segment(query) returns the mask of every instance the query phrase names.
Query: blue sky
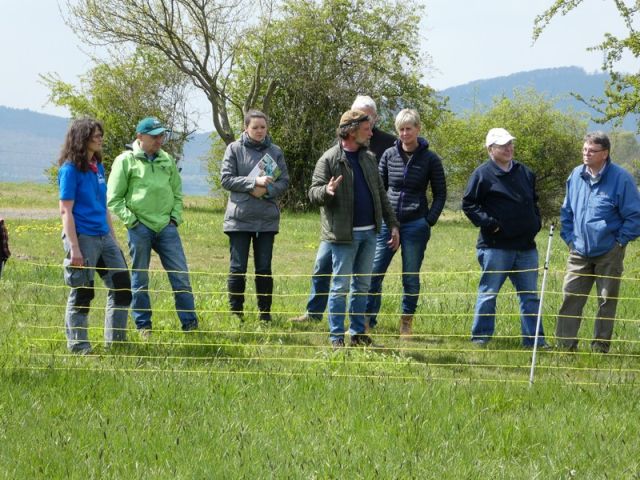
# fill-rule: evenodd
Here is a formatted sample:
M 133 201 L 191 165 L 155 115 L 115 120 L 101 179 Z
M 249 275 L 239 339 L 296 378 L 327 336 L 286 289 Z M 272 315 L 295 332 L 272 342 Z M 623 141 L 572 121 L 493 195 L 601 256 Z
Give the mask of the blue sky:
M 427 72 L 426 81 L 438 90 L 476 80 L 541 68 L 576 65 L 590 72 L 600 69 L 602 55 L 597 52 L 587 52 L 586 47 L 597 44 L 605 32 L 620 34 L 624 29 L 611 0 L 584 0 L 583 5 L 566 17 L 557 17 L 539 41 L 532 45 L 531 36 L 534 18 L 553 2 L 553 0 L 423 0 L 425 15 L 421 21 L 422 51 L 431 55 L 431 64 Z M 47 105 L 47 90 L 39 81 L 39 73 L 56 72 L 66 81 L 75 82 L 78 76 L 90 68 L 91 63 L 85 52 L 92 52 L 91 48 L 81 43 L 64 23 L 56 0 L 0 0 L 0 43 L 2 47 L 0 58 L 3 72 L 0 93 L 0 105 L 66 116 L 65 110 Z M 195 104 L 202 112 L 200 128 L 209 129 L 206 102 L 196 99 Z M 627 71 L 637 67 L 631 59 L 622 64 Z

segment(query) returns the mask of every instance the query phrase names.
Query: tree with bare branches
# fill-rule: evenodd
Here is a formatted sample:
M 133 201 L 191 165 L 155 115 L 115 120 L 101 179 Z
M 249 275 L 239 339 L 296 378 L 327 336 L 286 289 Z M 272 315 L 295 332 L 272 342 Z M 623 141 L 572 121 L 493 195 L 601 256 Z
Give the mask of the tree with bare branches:
M 119 46 L 129 44 L 150 49 L 162 55 L 189 78 L 195 87 L 203 91 L 211 105 L 212 120 L 217 134 L 227 145 L 236 139 L 231 120 L 234 114 L 240 116 L 247 108 L 256 107 L 268 110 L 268 99 L 273 86 L 263 87 L 259 68 L 250 80 L 256 84 L 249 90 L 255 93 L 242 102 L 236 101 L 229 96 L 228 89 L 231 74 L 248 28 L 262 16 L 255 13 L 270 9 L 270 5 L 249 0 L 69 0 L 67 22 L 78 36 L 89 44 Z M 264 92 L 261 106 L 256 92 Z

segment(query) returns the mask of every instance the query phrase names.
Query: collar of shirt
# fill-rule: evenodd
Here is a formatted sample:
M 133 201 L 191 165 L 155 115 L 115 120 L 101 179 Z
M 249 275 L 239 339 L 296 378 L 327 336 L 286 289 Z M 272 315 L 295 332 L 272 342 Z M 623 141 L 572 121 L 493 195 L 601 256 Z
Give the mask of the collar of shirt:
M 589 176 L 589 178 L 592 184 L 599 182 L 607 166 L 607 163 L 605 162 L 601 169 L 597 172 L 593 172 L 588 166 L 584 169 Z
M 513 160 L 510 160 L 510 161 L 507 168 L 505 169 L 492 158 L 491 157 L 491 161 L 501 170 L 505 172 L 510 172 L 513 167 Z

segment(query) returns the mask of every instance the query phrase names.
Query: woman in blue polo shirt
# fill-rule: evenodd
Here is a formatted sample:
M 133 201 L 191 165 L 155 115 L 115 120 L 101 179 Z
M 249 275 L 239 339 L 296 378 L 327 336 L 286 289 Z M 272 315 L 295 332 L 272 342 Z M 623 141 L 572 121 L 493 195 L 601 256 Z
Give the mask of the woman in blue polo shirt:
M 131 286 L 129 273 L 121 250 L 116 241 L 110 217 L 106 205 L 106 184 L 101 155 L 104 130 L 100 122 L 85 118 L 74 121 L 68 130 L 59 159 L 58 183 L 60 192 L 59 203 L 63 228 L 63 245 L 66 253 L 65 266 L 65 282 L 71 287 L 65 315 L 65 329 L 68 349 L 72 352 L 82 354 L 91 353 L 88 331 L 88 320 L 91 300 L 94 296 L 94 274 L 96 269 L 109 290 L 105 314 L 104 345 L 125 341 L 128 311 L 131 300 Z

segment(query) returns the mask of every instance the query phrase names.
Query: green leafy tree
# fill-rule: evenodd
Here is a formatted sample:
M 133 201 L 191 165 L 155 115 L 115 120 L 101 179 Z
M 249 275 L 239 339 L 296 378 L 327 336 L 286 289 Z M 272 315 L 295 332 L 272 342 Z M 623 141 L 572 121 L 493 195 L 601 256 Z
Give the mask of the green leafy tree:
M 631 172 L 635 179 L 636 183 L 640 183 L 640 144 L 635 134 L 628 131 L 614 131 L 609 134 L 611 142 L 611 156 L 613 161 L 621 165 Z
M 420 82 L 427 60 L 418 54 L 420 41 L 419 7 L 385 0 L 285 0 L 277 10 L 271 1 L 237 0 L 68 0 L 68 22 L 77 34 L 89 44 L 130 45 L 151 49 L 187 76 L 195 87 L 203 91 L 211 105 L 212 117 L 217 136 L 225 145 L 233 141 L 241 130 L 241 116 L 250 108 L 258 108 L 271 115 L 274 139 L 284 148 L 292 175 L 291 204 L 303 206 L 306 202 L 305 190 L 311 170 L 320 153 L 330 145 L 340 113 L 346 109 L 358 93 L 367 93 L 380 101 L 383 121 L 392 118 L 394 111 L 406 105 L 417 108 L 427 121 L 436 117 L 440 107 L 431 89 Z M 221 159 L 216 156 L 209 171 L 215 171 Z
M 640 144 L 636 136 L 633 132 L 625 131 L 614 131 L 609 133 L 609 137 L 611 141 L 611 156 L 615 162 L 624 165 L 629 166 L 635 161 L 640 161 Z
M 135 138 L 135 125 L 141 119 L 147 116 L 155 116 L 173 130 L 164 148 L 174 155 L 176 159 L 180 159 L 184 143 L 191 132 L 191 125 L 186 104 L 187 80 L 183 74 L 172 66 L 168 66 L 148 50 L 139 49 L 133 54 L 123 58 L 114 58 L 111 63 L 98 63 L 80 78 L 80 83 L 78 87 L 63 81 L 57 74 L 47 74 L 40 77 L 50 90 L 50 101 L 56 105 L 68 108 L 73 118 L 87 116 L 92 117 L 102 122 L 105 130 L 103 149 L 103 160 L 108 173 L 112 162 Z M 54 167 L 49 174 L 55 178 L 57 171 Z
M 503 127 L 516 137 L 515 159 L 525 164 L 536 173 L 541 212 L 545 218 L 557 217 L 563 197 L 566 179 L 570 171 L 581 162 L 582 139 L 588 123 L 578 116 L 561 112 L 554 107 L 552 100 L 532 91 L 516 92 L 515 98 L 497 98 L 488 111 L 473 111 L 459 118 L 452 114 L 438 125 L 431 136 L 432 146 L 437 153 L 443 157 L 450 192 L 449 196 L 450 204 L 455 208 L 460 208 L 460 201 L 471 172 L 489 157 L 484 142 L 488 130 L 495 127 Z
M 611 78 L 604 92 L 605 98 L 593 98 L 586 100 L 576 96 L 587 103 L 601 113 L 601 117 L 593 120 L 603 123 L 613 120 L 619 122 L 627 115 L 640 113 L 640 72 L 632 73 L 625 73 L 617 71 L 617 65 L 623 56 L 631 55 L 636 59 L 640 57 L 640 31 L 636 30 L 640 9 L 640 1 L 610 0 L 608 7 L 617 9 L 628 31 L 628 35 L 623 38 L 617 37 L 609 33 L 605 33 L 603 42 L 588 49 L 600 51 L 604 54 L 602 69 L 610 74 Z M 535 19 L 533 37 L 535 41 L 541 35 L 548 24 L 558 15 L 566 15 L 581 5 L 584 0 L 555 0 L 552 5 Z M 638 123 L 638 133 L 640 133 L 640 123 Z
M 427 127 L 434 125 L 441 112 L 441 106 L 432 89 L 422 83 L 422 72 L 429 62 L 419 51 L 420 37 L 420 7 L 382 0 L 284 0 L 274 18 L 264 19 L 259 28 L 248 34 L 230 90 L 233 97 L 247 99 L 242 108 L 267 106 L 271 116 L 271 133 L 276 143 L 283 148 L 291 177 L 291 187 L 288 192 L 288 205 L 303 209 L 307 204 L 306 192 L 317 158 L 335 142 L 337 125 L 341 114 L 349 108 L 357 94 L 367 94 L 377 100 L 383 125 L 390 131 L 394 114 L 406 105 L 419 110 Z M 254 88 L 258 83 L 250 79 L 257 76 L 263 79 L 261 89 Z

